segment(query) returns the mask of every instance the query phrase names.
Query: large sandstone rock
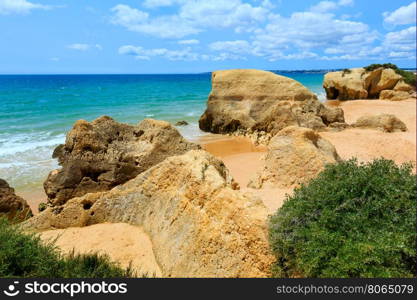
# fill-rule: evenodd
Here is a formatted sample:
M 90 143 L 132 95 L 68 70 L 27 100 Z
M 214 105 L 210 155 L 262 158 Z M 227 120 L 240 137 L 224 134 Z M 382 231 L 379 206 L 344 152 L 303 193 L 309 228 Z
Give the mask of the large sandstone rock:
M 20 221 L 32 216 L 32 212 L 29 206 L 25 200 L 20 197 L 16 195 L 14 189 L 10 187 L 8 183 L 4 180 L 0 178 L 0 217 L 5 217 L 12 221 Z
M 341 160 L 334 146 L 316 132 L 311 129 L 293 126 L 290 126 L 282 130 L 272 138 L 268 146 L 268 151 L 265 158 L 265 164 L 264 168 L 248 185 L 255 188 L 260 188 L 266 185 L 270 185 L 280 187 L 288 187 L 297 185 L 306 182 L 315 177 L 323 170 L 326 164 L 335 163 Z
M 381 100 L 400 101 L 412 98 L 412 96 L 409 92 L 405 91 L 397 90 L 382 90 L 380 94 L 380 98 Z
M 367 87 L 369 90 L 369 94 L 370 98 L 378 98 L 381 91 L 384 90 L 389 90 L 394 89 L 394 88 L 401 79 L 402 81 L 402 76 L 398 74 L 392 69 L 383 69 L 376 83 L 371 85 Z M 377 71 L 372 71 L 374 72 L 367 73 L 370 74 Z
M 411 93 L 412 92 L 415 90 L 415 86 L 412 86 L 406 83 L 402 80 L 401 80 L 395 85 L 394 90 L 395 91 L 402 91 Z
M 245 131 L 249 132 L 260 131 L 273 134 L 290 125 L 297 125 L 317 129 L 324 128 L 332 122 L 344 122 L 343 110 L 339 108 L 329 108 L 320 103 L 312 92 L 295 80 L 269 72 L 257 70 L 228 70 L 212 72 L 212 89 L 208 99 L 207 108 L 199 121 L 199 125 L 202 130 L 215 133 L 229 133 L 237 131 Z
M 193 150 L 183 155 L 170 157 L 126 183 L 106 192 L 93 193 L 69 200 L 65 205 L 48 208 L 43 212 L 25 223 L 24 227 L 30 229 L 66 228 L 73 226 L 83 226 L 106 222 L 124 222 L 141 226 L 151 239 L 155 256 L 164 276 L 173 277 L 264 277 L 269 275 L 271 264 L 274 260 L 268 245 L 266 224 L 267 212 L 262 202 L 251 195 L 241 193 L 223 163 L 203 150 Z
M 167 122 L 147 119 L 135 126 L 119 123 L 109 117 L 105 116 L 97 119 L 91 123 L 83 120 L 78 120 L 67 136 L 65 145 L 58 146 L 54 152 L 53 157 L 57 158 L 62 168 L 51 172 L 44 184 L 45 189 L 49 202 L 53 205 L 61 204 L 74 197 L 82 196 L 87 193 L 108 190 L 127 181 L 160 162 L 169 156 L 181 154 L 193 149 L 199 149 L 197 145 L 186 141 L 174 127 Z
M 352 126 L 361 128 L 365 128 L 378 129 L 385 132 L 389 132 L 406 131 L 407 129 L 406 125 L 399 119 L 395 115 L 389 114 L 380 114 L 378 115 L 371 115 L 360 117 Z
M 324 78 L 323 87 L 326 91 L 327 99 L 349 100 L 352 99 L 364 99 L 368 98 L 368 92 L 366 88 L 365 90 L 363 77 L 364 72 L 364 68 L 356 68 L 346 72 L 341 71 L 337 72 L 330 72 L 325 74 Z
M 367 71 L 363 68 L 355 68 L 342 71 L 327 73 L 324 78 L 323 86 L 326 92 L 328 99 L 348 100 L 361 99 L 375 99 L 379 98 L 382 91 L 387 90 L 393 90 L 398 84 L 397 88 L 402 90 L 406 89 L 405 84 L 402 79 L 402 76 L 396 73 L 395 70 L 388 68 L 379 68 L 372 71 Z M 400 87 L 399 82 L 403 82 Z

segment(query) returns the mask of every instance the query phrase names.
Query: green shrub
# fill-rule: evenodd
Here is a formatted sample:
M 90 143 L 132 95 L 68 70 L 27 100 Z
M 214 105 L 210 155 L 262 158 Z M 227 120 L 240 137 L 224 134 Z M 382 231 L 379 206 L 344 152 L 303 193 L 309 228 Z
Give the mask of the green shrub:
M 41 212 L 45 210 L 48 206 L 47 203 L 41 202 L 43 203 L 39 203 L 38 207 L 38 211 Z
M 37 235 L 24 233 L 16 226 L 11 225 L 6 219 L 2 218 L 0 220 L 0 277 L 31 277 L 54 278 L 103 278 L 126 277 L 132 277 L 133 273 L 130 269 L 124 270 L 114 263 L 110 261 L 107 256 L 100 256 L 96 254 L 80 255 L 73 254 L 66 256 L 61 255 L 53 243 L 43 243 Z
M 416 179 L 412 172 L 412 166 L 407 164 L 398 167 L 393 161 L 380 159 L 362 165 L 353 159 L 329 166 L 315 179 L 295 190 L 292 196 L 288 196 L 283 206 L 270 218 L 269 231 L 271 247 L 278 261 L 273 267 L 273 276 L 280 277 L 411 277 L 415 274 L 416 258 Z
M 342 72 L 342 76 L 343 78 L 346 74 L 350 74 L 352 71 L 349 69 L 343 69 Z
M 416 76 L 414 73 L 400 69 L 395 64 L 387 63 L 385 64 L 372 64 L 368 66 L 364 67 L 364 69 L 368 72 L 375 70 L 379 68 L 389 68 L 393 69 L 396 73 L 402 76 L 405 83 L 415 86 L 416 86 Z

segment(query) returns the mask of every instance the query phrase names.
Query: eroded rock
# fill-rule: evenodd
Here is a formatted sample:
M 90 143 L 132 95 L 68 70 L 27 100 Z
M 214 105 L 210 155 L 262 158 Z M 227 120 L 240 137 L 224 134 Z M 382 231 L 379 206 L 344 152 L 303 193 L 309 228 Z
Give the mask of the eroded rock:
M 398 132 L 398 131 L 402 132 L 407 131 L 406 125 L 399 119 L 395 115 L 389 114 L 381 114 L 377 115 L 369 115 L 361 117 L 351 126 L 361 128 L 366 128 L 377 129 L 386 132 Z
M 400 90 L 382 90 L 380 94 L 380 98 L 381 100 L 400 101 L 412 98 L 413 97 L 409 92 Z
M 93 193 L 69 200 L 65 205 L 47 209 L 24 224 L 24 228 L 33 229 L 65 228 L 73 226 L 77 227 L 106 222 L 123 222 L 141 226 L 150 237 L 156 258 L 164 276 L 173 277 L 264 277 L 269 275 L 271 264 L 274 260 L 268 245 L 266 224 L 267 210 L 261 201 L 251 195 L 240 192 L 237 185 L 222 162 L 203 150 L 193 150 L 183 155 L 170 157 L 124 184 L 106 192 Z
M 316 132 L 310 129 L 296 126 L 290 126 L 282 130 L 272 138 L 268 146 L 268 151 L 265 158 L 265 165 L 263 170 L 257 174 L 253 180 L 248 185 L 254 188 L 260 188 L 267 185 L 281 187 L 292 187 L 308 181 L 318 175 L 324 168 L 326 164 L 335 163 L 341 160 L 335 148 L 330 142 L 323 138 Z
M 396 71 L 390 68 L 385 68 L 381 67 L 371 71 L 367 71 L 363 68 L 356 68 L 335 72 L 330 72 L 325 74 L 323 84 L 328 99 L 346 100 L 363 99 L 386 99 L 387 95 L 385 91 L 389 90 L 391 95 L 396 93 L 392 90 L 411 93 L 414 89 L 413 87 L 405 83 L 402 76 L 396 73 Z M 410 98 L 410 93 L 404 97 Z
M 32 212 L 29 206 L 25 200 L 15 194 L 15 190 L 9 186 L 9 184 L 4 180 L 0 178 L 0 216 L 3 216 L 7 218 L 11 221 L 21 221 L 26 219 L 32 216 Z
M 66 143 L 57 147 L 52 156 L 57 158 L 62 168 L 51 172 L 44 184 L 49 203 L 55 205 L 63 204 L 69 199 L 93 192 L 108 190 L 133 178 L 142 172 L 162 161 L 169 156 L 181 154 L 193 149 L 199 149 L 198 145 L 186 141 L 174 127 L 167 122 L 147 119 L 134 126 L 116 122 L 112 118 L 105 116 L 90 122 L 82 120 L 77 121 L 71 131 L 67 134 Z

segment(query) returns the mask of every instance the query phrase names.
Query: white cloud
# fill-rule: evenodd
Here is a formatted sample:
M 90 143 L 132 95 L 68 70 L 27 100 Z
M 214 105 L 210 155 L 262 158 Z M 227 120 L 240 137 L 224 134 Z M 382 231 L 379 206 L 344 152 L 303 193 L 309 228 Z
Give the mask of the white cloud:
M 330 11 L 335 9 L 339 6 L 334 2 L 330 1 L 322 1 L 317 4 L 311 7 L 310 10 L 310 11 L 318 13 L 322 13 Z
M 223 52 L 217 55 L 211 56 L 208 57 L 213 61 L 218 61 L 235 60 L 246 60 L 246 57 L 241 56 L 239 55 Z
M 410 27 L 399 31 L 387 33 L 384 40 L 383 45 L 386 49 L 391 50 L 395 52 L 399 52 L 416 51 L 416 26 L 412 26 Z
M 416 2 L 414 1 L 407 6 L 403 6 L 392 12 L 387 12 L 383 13 L 384 18 L 384 22 L 395 25 L 403 25 L 416 23 Z
M 161 16 L 156 18 L 150 19 L 148 13 L 139 10 L 126 5 L 118 4 L 110 10 L 116 13 L 110 18 L 113 24 L 121 25 L 131 31 L 147 34 L 163 38 L 181 38 L 188 35 L 199 33 L 201 30 L 195 28 L 189 23 L 174 15 L 168 16 Z
M 181 50 L 169 50 L 165 48 L 146 49 L 140 46 L 126 45 L 120 47 L 118 51 L 120 55 L 129 55 L 133 56 L 137 59 L 142 60 L 148 60 L 152 57 L 160 56 L 172 61 L 194 61 L 199 59 L 199 54 L 193 53 L 189 47 Z
M 233 41 L 218 41 L 210 44 L 209 47 L 211 50 L 218 51 L 225 51 L 233 53 L 239 53 L 241 54 L 246 53 L 250 53 L 251 51 L 251 46 L 249 42 L 245 40 L 237 40 Z
M 149 60 L 155 57 L 161 57 L 168 60 L 173 61 L 187 61 L 208 60 L 217 61 L 232 60 L 245 59 L 244 57 L 237 55 L 229 53 L 221 53 L 216 55 L 200 54 L 192 51 L 190 47 L 184 49 L 176 50 L 171 50 L 164 48 L 146 49 L 140 46 L 124 45 L 119 48 L 118 53 L 122 55 L 129 55 L 134 57 L 139 60 Z
M 388 56 L 391 58 L 398 59 L 402 58 L 406 58 L 410 59 L 415 58 L 415 53 L 411 52 L 390 52 Z
M 148 19 L 149 15 L 148 13 L 139 10 L 123 4 L 120 4 L 115 6 L 110 10 L 115 13 L 111 19 L 111 23 L 124 26 L 128 28 L 133 26 L 136 24 L 142 24 Z
M 208 53 L 200 53 L 204 47 L 198 47 L 173 50 L 164 48 L 148 49 L 132 46 L 124 46 L 119 49 L 120 54 L 132 55 L 137 59 L 150 59 L 158 57 L 170 60 L 209 60 L 216 61 L 245 59 L 249 56 L 258 56 L 270 61 L 296 59 L 339 60 L 399 58 L 408 55 L 415 47 L 415 26 L 396 32 L 392 32 L 384 35 L 370 28 L 367 24 L 354 19 L 360 17 L 360 13 L 335 15 L 332 11 L 354 5 L 354 0 L 327 0 L 318 2 L 307 10 L 295 12 L 288 16 L 282 16 L 271 11 L 274 5 L 268 0 L 231 0 L 227 1 L 219 0 L 148 0 L 144 2 L 144 7 L 155 8 L 166 6 L 174 6 L 169 11 L 175 11 L 168 15 L 161 14 L 162 10 L 156 15 L 125 5 L 119 4 L 112 9 L 114 13 L 112 22 L 125 27 L 129 30 L 162 38 L 177 38 L 178 45 L 194 45 L 201 42 L 196 39 L 182 39 L 186 36 L 212 30 L 230 29 L 229 34 L 233 29 L 235 36 L 245 32 L 245 40 L 238 36 L 229 40 L 208 43 Z M 394 15 L 398 10 L 388 16 Z
M 347 45 L 351 47 L 371 43 L 376 37 L 376 33 L 370 31 L 365 23 L 336 19 L 333 14 L 309 12 L 297 12 L 292 14 L 289 18 L 285 18 L 278 15 L 274 16 L 266 27 L 255 34 L 253 44 L 253 51 L 259 55 L 273 58 L 278 57 L 282 57 L 284 51 L 289 50 L 293 52 L 308 53 L 313 49 L 343 47 Z
M 329 1 L 322 1 L 315 5 L 310 8 L 310 10 L 311 12 L 322 13 L 328 12 L 336 9 L 342 6 L 352 6 L 354 2 L 352 1 L 354 0 L 341 0 L 337 2 Z
M 51 6 L 39 4 L 37 3 L 33 3 L 26 0 L 0 0 L 0 14 L 6 15 L 11 14 L 27 14 L 31 12 L 32 10 L 39 9 L 46 10 L 51 9 Z
M 60 58 L 58 57 L 51 57 L 50 60 L 56 62 L 60 61 Z
M 74 50 L 82 51 L 86 51 L 95 48 L 99 50 L 101 50 L 103 49 L 101 45 L 97 44 L 93 45 L 87 44 L 78 43 L 74 43 L 67 46 L 67 48 Z
M 170 6 L 174 5 L 174 4 L 183 2 L 186 0 L 149 0 L 145 0 L 143 4 L 143 6 L 147 7 L 148 8 L 156 8 Z
M 182 40 L 178 41 L 178 44 L 183 45 L 193 45 L 201 43 L 200 42 L 200 41 L 195 39 L 192 39 L 188 40 Z
M 244 3 L 239 0 L 230 0 L 226 1 L 222 0 L 198 0 L 196 1 L 187 1 L 180 9 L 179 16 L 183 19 L 188 20 L 197 26 L 212 27 L 229 27 L 249 25 L 263 21 L 267 17 L 269 10 L 261 6 L 255 7 L 248 3 Z
M 416 27 L 414 26 L 399 31 L 387 33 L 383 39 L 382 43 L 377 46 L 372 46 L 373 37 L 369 37 L 368 42 L 364 41 L 364 43 L 355 44 L 355 37 L 352 37 L 351 43 L 347 43 L 344 45 L 327 48 L 324 50 L 325 54 L 333 55 L 335 56 L 327 56 L 321 57 L 321 59 L 330 60 L 339 60 L 344 59 L 348 60 L 359 59 L 376 59 L 380 60 L 393 59 L 411 59 L 415 58 L 416 44 Z
M 353 6 L 354 4 L 354 0 L 339 0 L 338 3 L 338 5 L 343 6 Z

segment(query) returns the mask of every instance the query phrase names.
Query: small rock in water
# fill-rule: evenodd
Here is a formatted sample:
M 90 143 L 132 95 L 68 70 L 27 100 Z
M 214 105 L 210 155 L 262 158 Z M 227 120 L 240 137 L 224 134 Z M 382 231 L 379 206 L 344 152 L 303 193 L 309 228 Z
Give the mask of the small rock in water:
M 185 126 L 190 124 L 187 122 L 188 121 L 182 120 L 177 122 L 176 121 L 175 126 Z

